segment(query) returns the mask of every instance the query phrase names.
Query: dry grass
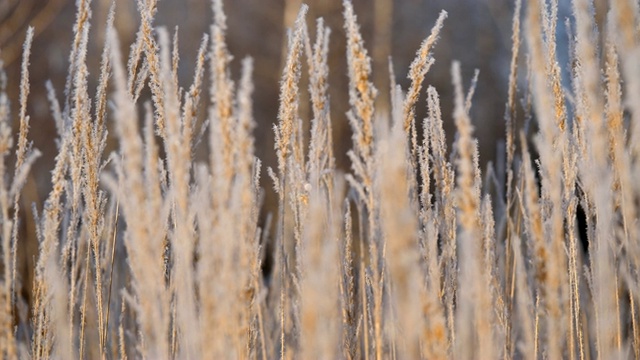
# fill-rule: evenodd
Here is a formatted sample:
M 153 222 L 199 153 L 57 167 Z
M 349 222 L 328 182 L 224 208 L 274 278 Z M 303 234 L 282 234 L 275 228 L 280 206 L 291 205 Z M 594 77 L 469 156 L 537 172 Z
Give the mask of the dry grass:
M 0 226 L 3 275 L 0 290 L 1 358 L 126 358 L 387 359 L 640 358 L 640 222 L 640 162 L 640 107 L 638 7 L 634 0 L 613 0 L 603 35 L 598 35 L 591 0 L 573 0 L 574 17 L 569 23 L 572 62 L 566 67 L 557 61 L 556 38 L 558 2 L 534 0 L 515 3 L 508 97 L 505 102 L 506 140 L 504 163 L 482 171 L 470 110 L 479 72 L 465 93 L 459 61 L 452 64 L 452 89 L 456 105 L 451 115 L 458 132 L 452 150 L 447 149 L 438 89 L 423 84 L 434 59 L 433 51 L 448 14 L 442 12 L 407 72 L 411 87 L 403 91 L 391 74 L 390 89 L 374 89 L 370 60 L 351 1 L 343 1 L 351 108 L 343 119 L 330 118 L 328 50 L 331 30 L 318 18 L 314 40 L 308 32 L 305 5 L 301 7 L 291 31 L 282 72 L 278 119 L 274 126 L 277 169 L 267 169 L 280 200 L 276 219 L 259 221 L 264 190 L 260 187 L 261 161 L 254 155 L 252 58 L 245 58 L 237 85 L 232 79 L 223 0 L 212 1 L 214 17 L 210 34 L 203 35 L 191 87 L 182 89 L 178 77 L 179 35 L 155 26 L 156 1 L 137 1 L 142 23 L 126 57 L 112 22 L 118 10 L 110 9 L 100 68 L 89 69 L 86 61 L 92 2 L 79 1 L 67 79 L 62 100 L 48 84 L 52 115 L 58 130 L 58 151 L 51 176 L 52 190 L 43 204 L 34 204 L 39 250 L 33 284 L 23 284 L 15 270 L 21 188 L 39 153 L 28 141 L 29 60 L 33 28 L 24 43 L 21 84 L 8 84 L 0 63 Z M 352 128 L 351 171 L 345 174 L 334 165 L 332 124 L 347 120 Z M 6 86 L 20 86 L 19 129 L 14 141 Z M 195 162 L 193 152 L 200 146 L 198 132 L 208 131 L 209 162 Z M 518 123 L 534 116 L 540 133 L 530 133 Z M 425 95 L 428 117 L 416 120 L 416 107 Z M 35 296 L 29 304 L 20 295 L 21 286 L 33 287 Z M 94 70 L 100 75 L 96 91 L 90 91 L 87 78 Z M 205 75 L 210 76 L 209 102 L 201 102 Z M 120 149 L 105 155 L 108 137 L 116 139 Z M 207 114 L 206 128 L 196 129 L 198 113 Z M 269 251 L 273 251 L 273 271 L 262 267 Z M 309 104 L 300 96 L 303 79 L 308 84 Z M 311 109 L 311 119 L 304 119 L 302 107 Z M 15 156 L 15 169 L 8 168 L 9 157 Z M 149 87 L 151 102 L 140 94 Z M 563 84 L 562 71 L 567 72 L 570 84 Z

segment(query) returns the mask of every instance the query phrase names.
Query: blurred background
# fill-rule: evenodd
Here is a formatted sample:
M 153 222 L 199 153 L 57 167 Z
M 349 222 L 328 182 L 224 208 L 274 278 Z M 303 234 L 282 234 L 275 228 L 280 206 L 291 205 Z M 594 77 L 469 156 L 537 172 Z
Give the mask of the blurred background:
M 389 81 L 388 58 L 392 57 L 397 82 L 406 90 L 408 68 L 421 42 L 429 33 L 440 11 L 445 10 L 449 13 L 439 42 L 435 49 L 436 62 L 426 79 L 426 85 L 434 85 L 441 93 L 445 115 L 450 114 L 450 64 L 453 59 L 461 61 L 466 87 L 476 67 L 481 71 L 472 111 L 484 158 L 494 157 L 495 143 L 490 139 L 503 137 L 503 119 L 510 52 L 511 21 L 514 0 L 353 0 L 366 47 L 374 61 L 373 77 L 379 91 L 378 104 L 379 111 L 388 106 Z M 8 88 L 12 102 L 16 108 L 22 46 L 27 26 L 34 26 L 36 35 L 31 56 L 29 111 L 32 121 L 31 140 L 45 154 L 36 170 L 36 186 L 45 190 L 54 151 L 50 151 L 55 135 L 45 91 L 45 81 L 51 79 L 61 99 L 66 75 L 75 14 L 75 0 L 1 0 L 0 5 L 0 50 L 9 78 Z M 277 121 L 278 85 L 286 40 L 286 30 L 293 22 L 302 0 L 228 0 L 224 4 L 228 19 L 227 41 L 234 58 L 232 65 L 234 79 L 238 79 L 240 60 L 247 55 L 255 58 L 255 117 L 259 127 L 255 131 L 259 157 L 269 165 L 274 164 L 272 124 Z M 348 105 L 345 45 L 341 0 L 309 0 L 310 12 L 307 19 L 311 35 L 315 36 L 315 18 L 323 17 L 332 30 L 330 56 L 330 83 L 332 120 L 335 131 L 337 161 L 340 167 L 347 169 L 348 163 L 344 154 L 351 145 L 346 112 Z M 209 30 L 212 14 L 209 0 L 159 0 L 155 26 L 166 26 L 170 32 L 179 27 L 180 49 L 180 82 L 185 88 L 190 84 L 197 50 L 202 35 Z M 95 88 L 100 53 L 103 45 L 106 16 L 112 0 L 93 0 L 90 37 L 89 66 L 92 75 L 90 88 Z M 116 0 L 116 24 L 125 53 L 134 38 L 139 21 L 134 0 Z M 422 101 L 418 106 L 420 120 L 426 107 Z M 308 109 L 302 106 L 302 117 L 308 119 Z M 451 126 L 450 116 L 444 119 Z
M 421 42 L 428 35 L 440 11 L 445 9 L 449 14 L 435 52 L 436 63 L 427 75 L 425 87 L 432 84 L 440 91 L 447 136 L 450 143 L 455 133 L 452 116 L 450 64 L 453 59 L 461 62 L 466 88 L 476 68 L 481 70 L 471 112 L 480 146 L 482 164 L 494 159 L 498 140 L 504 138 L 504 116 L 511 46 L 511 25 L 514 0 L 353 0 L 365 43 L 373 60 L 373 78 L 379 91 L 378 110 L 388 108 L 389 84 L 388 60 L 391 55 L 396 80 L 405 90 L 408 86 L 407 71 Z M 22 272 L 31 269 L 36 246 L 31 208 L 34 203 L 40 208 L 50 189 L 50 174 L 56 152 L 54 121 L 50 115 L 45 86 L 46 80 L 51 80 L 58 94 L 58 100 L 62 99 L 75 18 L 75 0 L 0 0 L 0 54 L 8 75 L 8 91 L 12 104 L 13 128 L 17 130 L 18 94 L 22 45 L 28 25 L 35 27 L 30 70 L 31 91 L 28 101 L 28 113 L 31 117 L 30 138 L 43 155 L 37 162 L 24 191 L 22 209 L 29 209 L 22 222 Z M 272 124 L 277 121 L 279 80 L 286 40 L 286 30 L 293 22 L 302 0 L 225 0 L 224 4 L 228 23 L 227 42 L 234 59 L 231 65 L 234 79 L 238 79 L 241 59 L 247 56 L 254 57 L 255 73 L 254 115 L 258 125 L 255 131 L 257 156 L 268 166 L 275 166 Z M 351 135 L 345 113 L 348 108 L 346 57 L 341 0 L 307 0 L 311 12 L 307 18 L 311 36 L 315 36 L 315 17 L 323 17 L 332 30 L 330 53 L 330 101 L 337 165 L 343 170 L 348 170 L 350 165 L 344 153 L 351 147 Z M 196 53 L 203 34 L 209 31 L 212 17 L 210 0 L 159 0 L 155 26 L 166 26 L 169 31 L 179 28 L 180 80 L 182 87 L 188 87 L 192 80 Z M 112 0 L 93 0 L 89 51 L 90 89 L 95 92 L 100 54 L 104 43 L 105 23 Z M 134 39 L 139 20 L 134 0 L 116 0 L 116 25 L 125 55 Z M 560 11 L 560 22 L 569 15 L 570 2 L 562 0 Z M 424 117 L 426 107 L 424 92 L 417 109 L 418 122 Z M 303 100 L 302 118 L 309 121 L 309 109 Z M 564 26 L 559 24 L 558 40 L 566 39 Z M 305 100 L 307 80 L 302 78 L 301 97 Z M 559 47 L 560 61 L 566 64 L 566 51 Z M 201 146 L 197 156 L 202 160 L 206 155 L 206 146 Z M 200 117 L 206 116 L 206 106 L 202 106 Z M 29 275 L 24 275 L 24 283 L 30 284 Z M 267 204 L 273 194 L 267 190 Z

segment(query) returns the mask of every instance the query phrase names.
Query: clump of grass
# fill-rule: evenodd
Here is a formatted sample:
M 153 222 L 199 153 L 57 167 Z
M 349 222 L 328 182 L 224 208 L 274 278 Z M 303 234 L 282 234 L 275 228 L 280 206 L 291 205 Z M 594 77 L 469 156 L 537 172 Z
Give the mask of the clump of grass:
M 386 358 L 640 358 L 639 208 L 638 105 L 638 6 L 633 0 L 612 1 L 604 36 L 597 35 L 591 1 L 573 0 L 575 30 L 570 23 L 572 63 L 564 70 L 556 58 L 558 2 L 527 1 L 524 28 L 521 32 L 521 0 L 515 1 L 508 97 L 505 102 L 506 138 L 504 173 L 481 169 L 470 109 L 480 74 L 476 72 L 465 94 L 460 62 L 452 63 L 452 90 L 423 86 L 447 12 L 442 12 L 407 70 L 410 86 L 404 91 L 392 77 L 390 90 L 373 87 L 371 62 L 350 0 L 343 1 L 351 110 L 337 119 L 330 116 L 328 51 L 331 30 L 318 18 L 314 41 L 307 28 L 307 5 L 302 5 L 290 34 L 282 76 L 278 118 L 274 123 L 277 169 L 267 168 L 279 200 L 276 221 L 259 222 L 262 202 L 261 164 L 254 151 L 252 58 L 244 59 L 237 84 L 231 77 L 232 56 L 226 44 L 227 19 L 221 0 L 212 1 L 213 25 L 199 47 L 191 87 L 182 90 L 178 76 L 179 35 L 155 26 L 156 1 L 137 2 L 141 24 L 125 62 L 113 22 L 117 9 L 110 10 L 95 96 L 89 95 L 87 54 L 91 17 L 91 1 L 79 1 L 67 79 L 62 100 L 48 84 L 52 115 L 58 130 L 58 151 L 51 177 L 52 189 L 43 204 L 34 204 L 39 250 L 33 286 L 35 297 L 28 305 L 20 295 L 21 280 L 16 273 L 21 188 L 39 153 L 28 142 L 29 59 L 33 30 L 28 30 L 24 48 L 15 152 L 6 79 L 0 63 L 0 225 L 3 278 L 0 291 L 0 353 L 3 358 Z M 335 166 L 332 129 L 336 121 L 348 121 L 352 129 L 351 170 L 345 174 Z M 447 149 L 439 91 L 453 91 L 457 134 L 453 149 Z M 199 163 L 192 154 L 199 145 L 196 126 L 199 113 L 207 117 L 209 160 Z M 300 89 L 305 78 L 309 86 L 310 127 L 305 126 Z M 427 117 L 417 120 L 415 111 L 422 96 L 426 96 Z M 539 134 L 518 125 L 532 116 L 538 121 Z M 266 273 L 261 265 L 270 250 L 274 272 Z M 105 155 L 106 141 L 111 135 L 120 147 Z M 209 101 L 204 104 L 204 75 L 210 76 Z M 375 108 L 379 97 L 387 97 L 391 110 Z M 518 107 L 519 87 L 524 88 L 523 108 Z M 562 70 L 569 74 L 570 86 L 562 84 Z M 8 157 L 15 156 L 15 168 L 10 172 Z M 30 308 L 26 319 L 17 308 Z M 527 68 L 518 66 L 526 53 Z M 151 101 L 141 95 L 149 87 Z M 578 228 L 583 215 L 587 228 Z

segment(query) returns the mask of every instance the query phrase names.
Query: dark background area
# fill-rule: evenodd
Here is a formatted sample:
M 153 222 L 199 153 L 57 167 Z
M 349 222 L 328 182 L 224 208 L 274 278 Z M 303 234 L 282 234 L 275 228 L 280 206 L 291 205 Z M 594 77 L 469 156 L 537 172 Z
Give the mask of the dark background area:
M 449 13 L 439 42 L 435 49 L 436 62 L 427 76 L 425 85 L 434 85 L 441 93 L 448 137 L 452 138 L 450 70 L 451 60 L 461 61 L 466 87 L 476 67 L 481 72 L 472 110 L 472 116 L 480 142 L 484 161 L 493 157 L 495 150 L 495 139 L 503 137 L 503 118 L 510 48 L 512 0 L 355 0 L 354 4 L 365 42 L 374 63 L 373 77 L 379 92 L 378 107 L 383 108 L 388 102 L 388 56 L 392 57 L 396 79 L 405 90 L 408 86 L 407 70 L 421 42 L 429 33 L 440 11 L 445 10 Z M 21 51 L 27 25 L 35 26 L 36 35 L 31 56 L 29 111 L 32 120 L 30 138 L 44 154 L 34 172 L 40 196 L 45 196 L 54 154 L 54 126 L 46 96 L 45 81 L 51 79 L 58 93 L 58 98 L 62 98 L 75 17 L 75 0 L 3 0 L 0 6 L 0 50 L 9 78 L 8 91 L 16 114 Z M 287 27 L 293 22 L 301 1 L 225 0 L 228 25 L 227 42 L 235 60 L 231 63 L 234 78 L 239 79 L 240 59 L 249 55 L 255 59 L 255 106 L 257 154 L 268 165 L 274 165 L 272 124 L 277 121 L 278 87 Z M 310 7 L 308 22 L 311 35 L 315 36 L 315 17 L 323 17 L 332 30 L 330 56 L 330 89 L 332 118 L 335 134 L 337 160 L 340 168 L 347 169 L 349 165 L 344 153 L 351 147 L 350 134 L 345 114 L 348 105 L 345 45 L 341 0 L 311 0 L 306 2 Z M 187 87 L 191 82 L 196 53 L 203 33 L 208 32 L 212 16 L 210 2 L 206 0 L 159 0 L 155 26 L 166 26 L 171 31 L 179 26 L 180 76 L 181 85 Z M 111 0 L 93 0 L 89 55 L 90 89 L 95 89 L 100 54 L 104 41 L 105 23 Z M 139 19 L 134 0 L 116 0 L 116 24 L 125 55 L 136 33 Z M 422 101 L 418 106 L 418 121 L 424 116 L 426 105 Z M 301 106 L 303 119 L 309 119 L 308 108 Z M 302 98 L 306 98 L 306 80 L 304 79 Z M 203 105 L 200 116 L 207 115 Z

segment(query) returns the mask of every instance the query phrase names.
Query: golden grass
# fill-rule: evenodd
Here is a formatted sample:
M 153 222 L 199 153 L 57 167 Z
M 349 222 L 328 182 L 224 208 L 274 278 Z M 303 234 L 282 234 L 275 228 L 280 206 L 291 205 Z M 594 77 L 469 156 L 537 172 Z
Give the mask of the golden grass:
M 331 30 L 318 18 L 314 41 L 307 28 L 307 5 L 301 7 L 291 31 L 282 73 L 278 119 L 274 126 L 277 169 L 267 169 L 279 198 L 276 221 L 259 222 L 262 204 L 261 165 L 254 148 L 252 58 L 245 58 L 237 85 L 232 79 L 223 0 L 212 0 L 214 17 L 210 34 L 203 35 L 190 88 L 181 89 L 178 77 L 179 35 L 154 25 L 157 1 L 137 1 L 141 24 L 128 56 L 123 56 L 113 21 L 118 12 L 111 8 L 100 68 L 89 69 L 87 62 L 91 1 L 79 1 L 66 85 L 61 101 L 48 83 L 51 112 L 58 131 L 58 151 L 51 177 L 52 189 L 44 203 L 34 205 L 39 245 L 34 284 L 22 284 L 15 270 L 21 188 L 39 153 L 28 143 L 29 60 L 33 29 L 29 29 L 24 46 L 15 153 L 6 80 L 0 63 L 0 227 L 3 276 L 0 297 L 0 357 L 5 358 L 295 359 L 308 358 L 538 359 L 639 358 L 640 188 L 635 180 L 640 174 L 640 106 L 638 7 L 634 0 L 612 0 L 603 37 L 595 31 L 594 11 L 589 0 L 573 0 L 572 62 L 565 70 L 556 55 L 558 1 L 525 1 L 525 27 L 520 31 L 522 1 L 515 0 L 508 96 L 505 102 L 506 138 L 504 175 L 488 166 L 483 178 L 470 110 L 479 75 L 477 70 L 465 94 L 459 61 L 452 64 L 452 90 L 457 137 L 452 150 L 447 149 L 439 91 L 424 82 L 434 60 L 433 50 L 447 14 L 442 12 L 406 72 L 411 86 L 402 90 L 391 74 L 390 89 L 374 89 L 370 59 L 350 0 L 343 0 L 351 110 L 337 120 L 330 117 L 328 50 Z M 334 165 L 332 127 L 338 121 L 348 121 L 352 129 L 351 171 L 345 174 Z M 207 114 L 209 162 L 194 160 L 198 114 Z M 100 74 L 93 99 L 86 80 L 92 70 Z M 36 297 L 28 304 L 20 295 L 20 286 L 32 286 Z M 274 269 L 268 273 L 261 267 L 267 251 L 273 251 Z M 416 120 L 416 107 L 425 95 L 428 116 Z M 111 135 L 120 147 L 111 154 L 105 154 L 106 141 Z M 209 101 L 203 104 L 204 74 L 210 76 Z M 302 80 L 308 81 L 309 105 L 300 96 Z M 536 119 L 539 134 L 517 124 Z M 143 101 L 141 91 L 148 86 L 152 101 Z M 562 70 L 569 74 L 570 86 L 562 84 Z M 301 108 L 310 107 L 311 119 L 304 119 Z M 9 170 L 8 158 L 14 155 L 16 168 Z

